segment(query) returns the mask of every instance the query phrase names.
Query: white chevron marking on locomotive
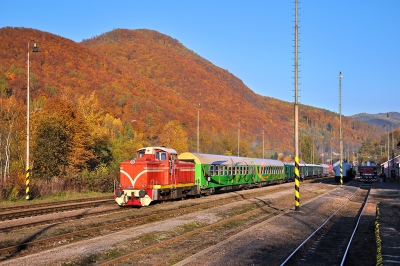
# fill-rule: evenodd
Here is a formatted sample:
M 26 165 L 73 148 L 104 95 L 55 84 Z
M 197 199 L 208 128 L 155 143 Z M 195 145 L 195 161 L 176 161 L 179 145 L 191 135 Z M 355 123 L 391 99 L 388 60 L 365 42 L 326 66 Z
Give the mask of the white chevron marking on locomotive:
M 128 173 L 123 170 L 120 170 L 120 172 L 124 174 L 124 175 L 128 177 L 132 185 L 133 188 L 138 178 L 142 175 L 148 172 L 162 172 L 166 169 L 170 169 L 168 167 L 166 168 L 150 169 L 146 169 L 141 172 L 133 179 L 132 178 Z M 183 171 L 194 171 L 194 169 L 188 169 L 187 169 L 184 168 L 179 170 Z
M 127 176 L 131 182 L 131 183 L 133 187 L 133 181 L 131 177 L 128 173 L 123 170 L 120 170 L 120 172 Z

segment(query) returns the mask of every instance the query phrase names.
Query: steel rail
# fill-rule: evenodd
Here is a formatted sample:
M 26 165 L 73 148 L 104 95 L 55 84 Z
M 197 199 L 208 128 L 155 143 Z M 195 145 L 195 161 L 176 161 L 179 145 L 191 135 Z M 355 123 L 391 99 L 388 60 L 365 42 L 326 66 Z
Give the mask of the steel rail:
M 101 200 L 108 199 L 112 198 L 112 195 L 109 196 L 91 197 L 77 199 L 60 201 L 56 202 L 46 202 L 31 204 L 22 204 L 9 206 L 0 208 L 0 214 L 6 212 L 23 209 L 31 208 L 35 208 L 51 206 L 68 204 L 73 203 L 83 202 Z
M 369 187 L 369 188 L 361 210 L 356 224 L 349 241 L 347 246 L 343 257 L 340 265 L 343 266 L 345 262 L 347 255 L 347 254 L 349 250 L 353 239 L 356 232 L 358 228 L 358 226 L 362 217 L 362 215 L 366 206 L 369 197 L 370 191 L 372 186 Z
M 100 200 L 85 202 L 72 203 L 61 205 L 52 205 L 44 207 L 33 208 L 15 211 L 7 212 L 3 212 L 1 215 L 0 220 L 3 221 L 26 217 L 35 216 L 56 212 L 66 211 L 76 209 L 83 208 L 95 205 L 101 205 L 107 203 L 111 203 L 115 201 L 112 199 L 103 199 L 105 200 Z
M 353 194 L 349 196 L 345 202 L 323 222 L 320 226 L 303 241 L 282 263 L 281 266 L 286 265 L 299 251 L 305 244 L 329 222 L 343 207 L 347 205 L 347 203 L 361 190 L 360 186 Z M 358 220 L 359 221 L 367 199 L 368 199 L 369 193 L 371 187 L 370 187 L 366 196 L 363 202 L 362 210 L 359 214 L 359 216 Z M 356 229 L 355 229 L 352 236 L 352 238 L 354 234 Z M 348 249 L 350 246 L 350 244 L 348 244 Z M 357 226 L 358 227 L 358 221 L 356 227 Z M 346 255 L 347 253 L 347 248 L 346 250 Z M 351 238 L 350 242 L 353 239 Z

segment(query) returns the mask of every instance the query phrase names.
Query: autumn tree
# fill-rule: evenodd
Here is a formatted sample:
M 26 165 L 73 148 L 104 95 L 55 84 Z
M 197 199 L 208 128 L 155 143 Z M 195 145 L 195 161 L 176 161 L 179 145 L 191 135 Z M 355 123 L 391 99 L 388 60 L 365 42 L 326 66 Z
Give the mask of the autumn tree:
M 162 132 L 163 132 L 159 137 L 159 141 L 161 145 L 175 149 L 178 153 L 182 153 L 188 151 L 188 134 L 186 130 L 179 124 L 175 121 L 169 121 L 163 128 Z
M 13 150 L 18 146 L 18 140 L 19 134 L 17 134 L 17 126 L 18 120 L 22 117 L 21 110 L 17 108 L 19 105 L 14 97 L 4 98 L 0 96 L 0 180 L 5 183 L 9 177 L 11 169 L 13 162 L 15 162 L 19 159 Z
M 371 159 L 369 158 L 374 158 L 375 153 L 374 150 L 374 144 L 372 140 L 370 139 L 364 140 L 358 152 L 360 158 L 362 158 L 362 161 L 368 161 Z
M 111 124 L 111 128 L 113 127 L 113 123 L 114 117 L 107 114 L 100 106 L 98 100 L 97 94 L 93 92 L 88 96 L 83 95 L 78 98 L 77 104 L 77 108 L 84 118 L 86 122 L 91 139 L 93 142 L 94 155 L 89 164 L 89 169 L 94 170 L 98 165 L 103 164 L 108 165 L 112 160 L 112 156 L 111 152 L 109 148 L 109 143 L 111 139 L 114 131 L 108 127 L 108 124 Z
M 57 99 L 53 99 L 46 102 L 43 109 L 37 112 L 33 117 L 32 145 L 33 165 L 33 173 L 39 177 L 50 178 L 71 171 L 79 171 L 87 168 L 89 162 L 93 157 L 93 144 L 84 119 L 80 113 L 65 102 Z
M 146 139 L 146 135 L 143 133 L 137 132 L 132 129 L 132 124 L 126 121 L 123 125 L 123 129 L 117 137 L 113 139 L 109 142 L 109 148 L 111 152 L 113 160 L 113 165 L 110 167 L 115 168 L 119 171 L 119 166 L 120 162 L 132 159 L 136 156 L 136 151 L 140 148 L 145 147 L 150 145 Z
M 313 144 L 313 139 L 309 136 L 302 135 L 300 138 L 300 147 L 301 159 L 307 163 L 318 163 L 318 155 L 316 151 L 315 147 Z M 314 158 L 314 162 L 313 162 L 313 158 Z

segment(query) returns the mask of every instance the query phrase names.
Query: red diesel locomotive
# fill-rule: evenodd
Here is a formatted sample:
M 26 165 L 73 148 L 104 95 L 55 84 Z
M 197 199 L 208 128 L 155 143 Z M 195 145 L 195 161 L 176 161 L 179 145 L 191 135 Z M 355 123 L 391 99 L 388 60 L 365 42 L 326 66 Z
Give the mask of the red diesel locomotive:
M 194 163 L 189 162 L 179 161 L 175 150 L 163 147 L 148 147 L 137 150 L 136 160 L 125 161 L 120 164 L 120 184 L 114 190 L 114 197 L 119 206 L 147 206 L 153 201 L 176 199 L 180 199 L 185 197 L 195 191 L 195 170 Z
M 362 163 L 360 167 L 359 165 L 359 169 L 360 181 L 367 182 L 373 182 L 377 181 L 378 176 L 377 171 L 377 165 L 373 162 L 364 162 L 366 163 Z

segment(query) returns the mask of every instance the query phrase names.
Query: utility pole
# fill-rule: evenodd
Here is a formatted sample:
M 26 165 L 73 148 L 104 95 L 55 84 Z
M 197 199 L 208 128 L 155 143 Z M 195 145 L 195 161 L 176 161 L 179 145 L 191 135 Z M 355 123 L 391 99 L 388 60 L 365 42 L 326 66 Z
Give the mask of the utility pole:
M 294 37 L 295 35 L 294 52 L 294 82 L 295 98 L 294 109 L 295 123 L 294 127 L 295 127 L 294 133 L 295 151 L 295 166 L 294 170 L 295 174 L 295 211 L 300 211 L 300 185 L 299 178 L 300 180 L 299 165 L 299 143 L 298 108 L 299 104 L 298 103 L 298 0 L 295 0 L 295 32 Z
M 340 132 L 340 171 L 340 186 L 343 187 L 343 175 L 342 171 L 343 155 L 343 147 L 342 130 L 342 121 L 341 123 L 342 117 L 342 109 L 341 90 L 341 80 L 343 77 L 341 71 L 339 74 L 339 114 Z
M 202 104 L 198 103 L 198 115 L 197 119 L 198 117 L 197 122 L 197 153 L 199 153 L 199 135 L 200 119 L 199 113 L 200 111 L 201 105 Z
M 238 123 L 238 158 L 240 155 L 240 124 L 241 118 L 239 118 Z
M 265 151 L 265 147 L 264 134 L 264 126 L 263 129 L 263 158 L 264 160 Z

